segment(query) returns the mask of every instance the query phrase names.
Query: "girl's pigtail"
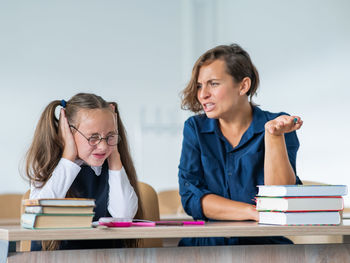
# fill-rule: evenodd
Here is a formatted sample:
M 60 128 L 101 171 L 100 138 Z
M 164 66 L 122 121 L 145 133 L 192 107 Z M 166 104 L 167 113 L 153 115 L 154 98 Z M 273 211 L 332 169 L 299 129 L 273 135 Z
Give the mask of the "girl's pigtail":
M 26 172 L 27 175 L 31 181 L 40 182 L 42 187 L 50 177 L 54 169 L 57 165 L 59 161 L 62 154 L 63 145 L 59 137 L 58 130 L 58 120 L 55 114 L 56 107 L 60 105 L 62 101 L 56 100 L 50 103 L 45 109 L 42 114 L 37 125 L 32 143 L 27 153 Z

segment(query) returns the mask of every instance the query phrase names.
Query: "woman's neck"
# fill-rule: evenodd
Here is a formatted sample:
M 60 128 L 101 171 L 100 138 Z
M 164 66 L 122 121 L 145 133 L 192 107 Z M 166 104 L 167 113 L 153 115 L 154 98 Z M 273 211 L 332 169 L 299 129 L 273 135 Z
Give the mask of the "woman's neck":
M 249 127 L 253 117 L 253 110 L 251 104 L 248 102 L 241 106 L 237 109 L 232 109 L 232 111 L 223 118 L 219 118 L 219 121 L 221 129 L 238 130 Z
M 221 131 L 224 136 L 231 144 L 234 147 L 238 145 L 244 133 L 249 127 L 252 121 L 253 117 L 253 110 L 251 105 L 248 101 L 245 105 L 238 108 L 240 109 L 235 109 L 229 114 L 228 114 L 226 118 L 219 118 L 219 123 Z

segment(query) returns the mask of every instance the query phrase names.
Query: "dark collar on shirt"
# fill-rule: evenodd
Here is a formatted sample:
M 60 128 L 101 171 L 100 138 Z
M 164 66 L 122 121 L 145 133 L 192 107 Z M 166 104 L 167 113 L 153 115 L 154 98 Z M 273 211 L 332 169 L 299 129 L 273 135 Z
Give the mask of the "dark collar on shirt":
M 247 132 L 252 133 L 254 134 L 263 132 L 265 128 L 264 127 L 265 123 L 268 121 L 267 117 L 263 111 L 258 107 L 257 106 L 253 106 L 253 120 L 248 129 Z M 207 118 L 204 114 L 199 117 L 204 119 L 200 128 L 200 132 L 203 133 L 211 133 L 215 131 L 215 129 L 219 129 L 218 119 L 213 119 Z

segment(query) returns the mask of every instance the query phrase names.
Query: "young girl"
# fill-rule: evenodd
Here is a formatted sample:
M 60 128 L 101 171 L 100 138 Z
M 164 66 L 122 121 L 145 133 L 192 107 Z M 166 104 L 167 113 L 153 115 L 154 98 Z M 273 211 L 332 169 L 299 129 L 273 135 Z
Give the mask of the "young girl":
M 57 100 L 50 103 L 43 112 L 37 126 L 32 144 L 27 154 L 26 173 L 31 183 L 30 199 L 76 197 L 96 199 L 95 215 L 93 219 L 95 221 L 102 217 L 133 218 L 142 218 L 141 206 L 139 202 L 136 173 L 129 151 L 125 130 L 120 117 L 117 104 L 113 102 L 107 102 L 99 96 L 93 94 L 79 93 L 66 102 Z M 32 242 L 32 250 L 48 249 L 68 249 L 101 248 L 131 246 L 135 245 L 136 241 L 104 240 L 81 240 L 79 241 L 66 241 Z M 55 111 L 58 106 L 61 107 L 59 121 L 55 116 Z
M 255 94 L 259 84 L 259 75 L 247 52 L 238 45 L 218 46 L 204 53 L 197 61 L 193 68 L 191 80 L 183 92 L 182 107 L 196 113 L 203 113 L 189 118 L 184 124 L 182 153 L 179 168 L 179 181 L 180 193 L 185 211 L 196 219 L 213 220 L 259 220 L 259 215 L 254 205 L 254 199 L 257 192 L 257 185 L 279 185 L 301 183 L 296 174 L 296 156 L 299 146 L 299 142 L 295 131 L 299 129 L 303 123 L 299 116 L 290 116 L 285 113 L 273 113 L 262 110 L 251 102 L 251 98 Z M 230 237 L 219 237 L 215 238 L 194 238 L 184 239 L 179 243 L 184 246 L 205 245 L 263 244 L 266 243 L 291 243 L 288 239 L 281 237 Z

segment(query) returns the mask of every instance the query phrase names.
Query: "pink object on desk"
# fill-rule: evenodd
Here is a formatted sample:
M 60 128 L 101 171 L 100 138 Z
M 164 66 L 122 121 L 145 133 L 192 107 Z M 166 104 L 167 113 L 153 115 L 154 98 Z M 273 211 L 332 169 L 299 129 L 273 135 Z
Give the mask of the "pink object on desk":
M 112 227 L 129 227 L 133 226 L 138 227 L 153 227 L 157 225 L 170 226 L 181 226 L 200 225 L 204 225 L 206 221 L 153 221 L 137 219 L 120 218 L 104 217 L 99 219 L 98 224 L 103 226 Z
M 203 225 L 206 223 L 203 221 L 182 221 L 183 225 Z
M 156 222 L 132 222 L 132 224 L 130 225 L 135 226 L 150 227 L 157 225 L 154 223 Z
M 128 227 L 135 226 L 144 227 L 148 227 L 155 226 L 155 222 L 151 221 L 143 220 L 134 220 L 125 218 L 121 218 L 103 217 L 105 218 L 100 218 L 98 222 L 99 225 L 110 227 Z
M 128 227 L 132 226 L 133 223 L 131 222 L 119 222 L 113 221 L 115 222 L 99 222 L 99 225 L 101 225 L 109 227 Z
M 164 226 L 178 226 L 195 225 L 204 225 L 205 223 L 205 221 L 155 221 L 156 226 L 157 225 Z

